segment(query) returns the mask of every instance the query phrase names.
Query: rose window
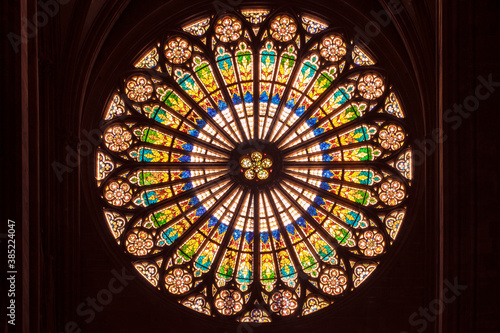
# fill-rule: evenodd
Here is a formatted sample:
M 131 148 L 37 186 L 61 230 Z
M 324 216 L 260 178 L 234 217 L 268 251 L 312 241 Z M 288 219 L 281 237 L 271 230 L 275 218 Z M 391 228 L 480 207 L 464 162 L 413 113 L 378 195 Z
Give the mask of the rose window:
M 162 31 L 131 64 L 112 91 L 107 92 L 108 100 L 104 107 L 102 141 L 95 155 L 95 175 L 104 218 L 120 252 L 130 260 L 146 284 L 190 311 L 235 321 L 265 323 L 310 315 L 354 294 L 377 269 L 398 239 L 411 198 L 413 163 L 405 110 L 396 85 L 377 63 L 377 59 L 344 30 L 310 17 L 277 10 L 243 8 L 233 11 L 196 18 L 189 24 L 172 31 Z

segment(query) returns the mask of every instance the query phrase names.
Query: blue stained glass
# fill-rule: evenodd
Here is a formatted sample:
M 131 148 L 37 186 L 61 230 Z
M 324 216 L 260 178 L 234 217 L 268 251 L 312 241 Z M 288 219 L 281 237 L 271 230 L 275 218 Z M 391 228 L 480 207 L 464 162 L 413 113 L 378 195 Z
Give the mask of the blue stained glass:
M 191 205 L 195 205 L 199 203 L 200 202 L 198 198 L 196 196 L 192 198 L 191 198 L 188 204 Z
M 232 99 L 234 104 L 239 105 L 237 104 L 241 104 L 242 100 L 241 99 L 237 94 L 233 94 L 233 95 Z
M 199 127 L 204 128 L 206 125 L 207 124 L 205 120 L 201 119 L 197 119 L 196 122 L 196 123 Z
M 180 157 L 179 160 L 181 162 L 189 162 L 191 161 L 191 157 L 187 155 L 184 155 Z
M 285 277 L 293 276 L 295 275 L 295 271 L 293 266 L 291 265 L 284 265 L 284 266 L 280 271 L 282 276 Z
M 265 91 L 261 94 L 259 102 L 260 101 L 262 103 L 267 103 L 269 99 L 266 91 Z
M 223 111 L 228 108 L 226 103 L 225 102 L 221 100 L 220 102 L 219 100 L 218 106 L 221 111 Z
M 295 229 L 293 225 L 291 224 L 290 224 L 286 226 L 286 229 L 289 234 L 294 235 L 295 235 Z
M 315 203 L 321 206 L 322 205 L 326 204 L 325 203 L 324 199 L 318 196 L 316 196 L 314 200 Z
M 140 157 L 140 161 L 143 162 L 148 162 L 152 161 L 152 158 L 147 157 L 146 155 L 154 156 L 151 150 L 149 149 L 141 149 Z
M 310 206 L 307 210 L 308 213 L 312 216 L 317 216 L 317 212 L 316 209 L 312 206 Z
M 332 146 L 331 143 L 326 142 L 322 142 L 321 144 L 320 142 L 320 149 L 324 151 L 325 150 L 331 149 L 329 148 Z
M 206 208 L 204 206 L 200 206 L 197 210 L 196 212 L 196 216 L 200 216 L 202 215 L 206 212 Z
M 369 139 L 369 138 L 366 132 L 365 128 L 359 128 L 355 130 L 355 134 L 362 134 L 362 136 L 356 139 L 357 142 L 361 142 Z
M 235 241 L 239 239 L 241 237 L 242 233 L 242 231 L 240 230 L 235 229 L 233 232 L 233 238 Z
M 195 82 L 189 74 L 185 74 L 185 76 L 181 79 L 180 79 L 179 83 L 184 90 L 189 91 L 191 88 L 197 84 Z M 188 84 L 189 82 L 189 86 Z
M 298 108 L 297 108 L 295 112 L 296 116 L 300 117 L 301 116 L 305 113 L 305 108 L 306 107 L 302 106 Z
M 306 226 L 306 222 L 304 218 L 303 217 L 299 217 L 296 221 L 297 225 L 299 225 L 301 227 L 305 228 Z
M 316 125 L 317 119 L 317 117 L 313 117 L 315 118 L 311 118 L 306 121 L 307 125 L 310 127 L 312 127 L 315 123 Z
M 331 256 L 333 253 L 333 249 L 329 246 L 325 244 L 326 245 L 320 246 L 319 250 L 319 254 L 322 258 L 324 260 L 328 260 Z
M 226 70 L 224 64 L 227 64 L 227 69 L 233 68 L 232 67 L 232 62 L 229 55 L 225 55 L 225 56 L 216 58 L 218 61 L 218 65 L 221 70 Z
M 188 132 L 191 136 L 198 137 L 200 133 L 198 130 L 188 130 Z
M 180 175 L 183 179 L 191 177 L 191 175 L 190 171 L 183 171 Z
M 211 260 L 208 257 L 204 256 L 200 256 L 197 261 L 196 260 L 195 266 L 205 271 L 206 271 L 211 264 Z M 204 265 L 205 258 L 207 259 L 206 263 Z
M 334 174 L 331 171 L 327 170 L 323 170 L 322 176 L 328 178 L 332 178 Z
M 361 173 L 360 171 L 360 177 L 358 177 L 359 180 L 361 184 L 365 184 L 366 185 L 370 184 L 372 174 L 370 173 L 372 172 L 363 171 Z M 365 176 L 366 178 L 367 179 L 363 179 L 361 176 Z
M 269 239 L 269 233 L 267 232 L 262 232 L 260 236 L 263 243 L 267 243 L 267 242 Z
M 332 188 L 330 184 L 325 182 L 321 182 L 320 187 L 322 189 L 326 190 L 330 190 Z
M 238 280 L 244 281 L 246 282 L 250 282 L 252 277 L 252 271 L 251 271 L 247 269 L 240 269 L 242 270 L 238 270 Z
M 211 227 L 217 224 L 218 220 L 216 217 L 212 216 L 209 220 L 209 227 Z
M 238 279 L 246 282 L 250 282 L 251 280 L 252 272 L 250 270 L 246 269 L 247 270 L 239 270 L 238 273 Z
M 168 229 L 162 233 L 162 237 L 166 240 L 167 244 L 172 244 L 178 237 L 178 232 L 175 230 L 171 228 Z
M 269 59 L 270 64 L 274 64 L 275 62 L 275 55 L 274 51 L 268 51 L 266 50 L 262 52 L 262 56 L 261 61 L 264 65 Z
M 293 98 L 292 100 L 287 101 L 286 106 L 286 108 L 291 109 L 295 106 L 295 102 Z
M 325 161 L 332 161 L 333 159 L 332 155 L 328 154 L 326 154 L 322 156 L 322 160 Z
M 253 101 L 253 97 L 251 93 L 247 91 L 244 97 L 245 101 L 245 103 L 252 103 Z
M 346 219 L 345 222 L 353 226 L 357 226 L 358 222 L 360 219 L 360 215 L 354 212 L 350 212 L 346 215 Z
M 189 190 L 193 188 L 193 184 L 190 182 L 186 183 L 182 188 L 183 191 L 185 191 Z
M 273 238 L 279 241 L 280 237 L 280 233 L 279 230 L 275 229 L 276 230 L 272 230 L 272 234 Z
M 221 234 L 225 232 L 227 230 L 228 226 L 226 224 L 222 223 L 221 223 L 218 228 L 219 233 Z
M 280 97 L 277 93 L 272 99 L 272 101 L 271 102 L 276 105 L 278 105 L 280 102 Z
M 336 101 L 341 105 L 344 104 L 347 100 L 346 96 L 347 94 L 345 89 L 344 88 L 340 88 L 339 90 L 334 93 L 334 95 L 335 99 L 339 99 L 337 98 L 341 97 L 340 101 Z
M 192 151 L 193 149 L 193 145 L 191 144 L 186 144 L 182 145 L 182 148 L 187 151 Z
M 318 128 L 313 131 L 313 132 L 315 136 L 317 136 L 323 133 L 324 131 L 324 129 L 322 128 Z
M 248 244 L 250 244 L 253 239 L 253 232 L 246 232 L 245 234 L 245 238 Z
M 317 67 L 316 65 L 312 65 L 310 62 L 306 62 L 301 71 L 302 74 L 307 78 L 313 77 L 316 71 Z
M 150 192 L 146 192 L 143 196 L 143 197 L 148 204 L 148 205 L 153 204 L 158 202 L 158 198 L 152 198 L 153 196 L 157 196 L 158 194 L 156 192 L 152 191 Z
M 211 117 L 215 117 L 217 115 L 217 111 L 214 109 L 210 107 L 208 107 L 208 111 L 207 112 Z
M 165 119 L 163 119 L 159 116 L 162 115 L 164 116 L 166 114 L 163 112 L 158 112 L 154 115 L 153 119 L 158 122 L 160 123 L 164 123 L 165 121 Z

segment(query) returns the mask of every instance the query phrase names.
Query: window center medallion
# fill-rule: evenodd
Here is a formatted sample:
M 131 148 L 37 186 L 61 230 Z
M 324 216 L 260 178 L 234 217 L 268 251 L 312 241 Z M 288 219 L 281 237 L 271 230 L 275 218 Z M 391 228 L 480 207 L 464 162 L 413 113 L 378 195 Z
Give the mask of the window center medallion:
M 272 170 L 271 168 L 273 164 L 272 159 L 261 153 L 257 151 L 240 158 L 240 164 L 244 173 L 245 178 L 250 180 L 255 179 L 256 181 L 260 180 L 264 180 L 268 178 L 270 173 Z

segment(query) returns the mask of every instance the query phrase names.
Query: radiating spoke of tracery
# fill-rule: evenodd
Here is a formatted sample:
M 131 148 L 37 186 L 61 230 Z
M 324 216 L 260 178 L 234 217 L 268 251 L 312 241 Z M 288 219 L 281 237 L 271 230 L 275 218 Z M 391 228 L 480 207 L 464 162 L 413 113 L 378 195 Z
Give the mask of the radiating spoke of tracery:
M 96 153 L 95 177 L 105 221 L 120 250 L 129 258 L 140 275 L 155 288 L 192 310 L 237 321 L 267 323 L 279 318 L 304 316 L 327 307 L 339 297 L 348 296 L 372 274 L 397 239 L 406 215 L 413 178 L 412 150 L 402 104 L 387 74 L 375 66 L 376 58 L 345 33 L 314 17 L 267 9 L 243 9 L 197 19 L 164 36 L 135 59 L 104 107 L 102 141 Z

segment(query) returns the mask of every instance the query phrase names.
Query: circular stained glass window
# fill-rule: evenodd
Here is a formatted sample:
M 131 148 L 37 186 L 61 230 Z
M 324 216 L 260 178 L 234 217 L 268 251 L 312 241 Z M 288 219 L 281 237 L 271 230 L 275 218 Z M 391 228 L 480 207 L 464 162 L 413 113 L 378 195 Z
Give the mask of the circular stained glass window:
M 350 294 L 375 271 L 397 237 L 405 216 L 412 177 L 412 154 L 400 101 L 386 74 L 375 66 L 375 58 L 346 35 L 311 17 L 266 10 L 241 10 L 199 20 L 152 44 L 123 78 L 121 85 L 110 93 L 110 100 L 104 111 L 105 128 L 96 158 L 96 177 L 105 219 L 119 247 L 147 282 L 182 305 L 204 314 L 245 322 L 271 322 L 281 317 L 295 318 L 315 312 Z

